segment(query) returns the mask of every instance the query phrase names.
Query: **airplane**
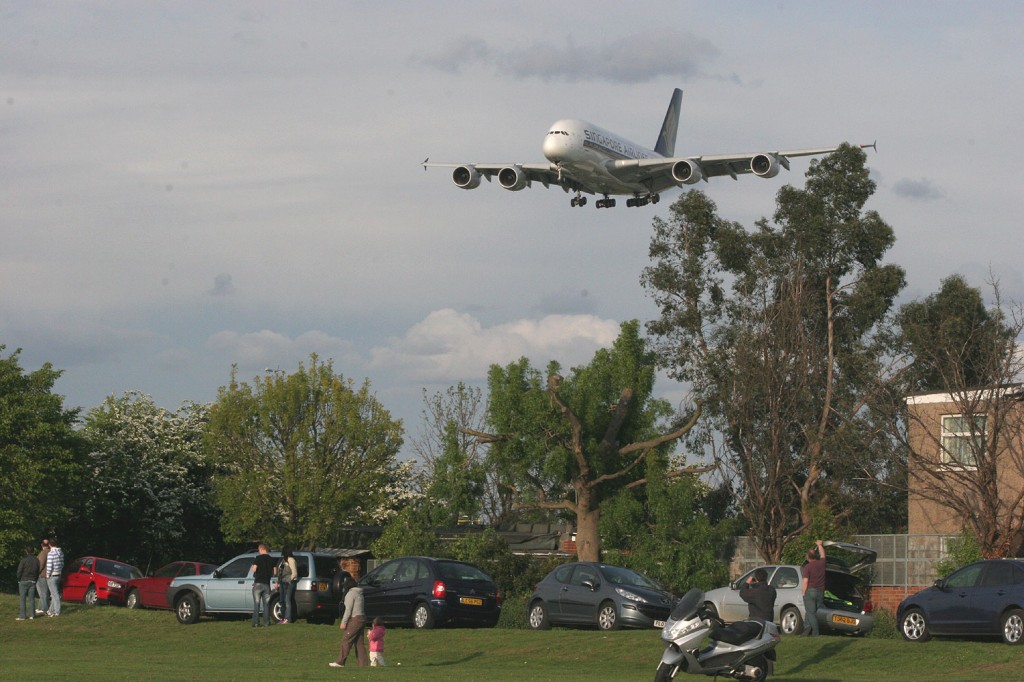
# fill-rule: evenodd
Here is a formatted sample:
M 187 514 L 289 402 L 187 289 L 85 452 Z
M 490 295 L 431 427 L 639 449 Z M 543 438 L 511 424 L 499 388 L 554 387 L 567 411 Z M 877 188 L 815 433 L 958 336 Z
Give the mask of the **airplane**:
M 518 191 L 539 183 L 547 188 L 553 185 L 575 194 L 569 203 L 575 208 L 587 205 L 587 194 L 603 196 L 595 202 L 597 209 L 617 206 L 613 195 L 629 195 L 626 206 L 637 207 L 659 202 L 662 191 L 719 176 L 730 176 L 735 180 L 742 174 L 751 173 L 762 178 L 774 178 L 782 167 L 789 171 L 789 159 L 793 157 L 825 155 L 837 151 L 837 147 L 704 156 L 673 156 L 683 91 L 675 88 L 653 151 L 585 121 L 570 119 L 559 120 L 551 126 L 545 137 L 542 149 L 548 163 L 429 163 L 429 157 L 422 162 L 425 171 L 428 167 L 452 167 L 452 181 L 461 189 L 476 189 L 484 177 L 489 183 L 494 175 L 505 190 Z M 876 143 L 858 145 L 877 150 Z

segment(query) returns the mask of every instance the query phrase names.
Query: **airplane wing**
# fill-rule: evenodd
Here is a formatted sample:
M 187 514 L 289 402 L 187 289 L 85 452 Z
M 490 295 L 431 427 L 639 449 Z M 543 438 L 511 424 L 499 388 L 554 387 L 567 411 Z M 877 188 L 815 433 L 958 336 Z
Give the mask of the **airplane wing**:
M 780 167 L 789 170 L 789 159 L 794 157 L 827 155 L 838 150 L 837 146 L 831 147 L 736 154 L 619 160 L 612 163 L 609 171 L 624 182 L 644 183 L 654 188 L 662 189 L 683 184 L 690 184 L 713 177 L 729 176 L 736 180 L 740 174 L 753 173 L 764 178 L 771 178 L 778 174 Z M 876 148 L 876 143 L 857 145 L 863 148 Z
M 499 176 L 499 183 L 508 190 L 522 189 L 535 183 L 540 183 L 546 188 L 553 186 L 559 187 L 566 191 L 581 191 L 593 194 L 593 192 L 581 186 L 567 173 L 561 171 L 558 166 L 550 162 L 536 163 L 468 163 L 464 164 L 452 163 L 432 163 L 427 158 L 422 163 L 425 171 L 428 167 L 454 168 L 453 179 L 457 185 L 464 188 L 475 188 L 479 183 L 480 177 L 490 182 L 494 176 Z M 460 172 L 464 174 L 464 179 L 455 178 Z M 501 176 L 502 170 L 513 175 Z

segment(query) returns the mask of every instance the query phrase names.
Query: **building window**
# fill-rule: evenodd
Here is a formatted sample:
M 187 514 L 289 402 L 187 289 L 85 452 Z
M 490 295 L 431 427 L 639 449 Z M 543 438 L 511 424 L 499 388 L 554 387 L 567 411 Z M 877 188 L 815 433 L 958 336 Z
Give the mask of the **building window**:
M 950 415 L 942 417 L 942 460 L 944 464 L 963 467 L 976 467 L 978 455 L 984 453 L 986 445 L 986 427 L 987 417 L 983 415 Z

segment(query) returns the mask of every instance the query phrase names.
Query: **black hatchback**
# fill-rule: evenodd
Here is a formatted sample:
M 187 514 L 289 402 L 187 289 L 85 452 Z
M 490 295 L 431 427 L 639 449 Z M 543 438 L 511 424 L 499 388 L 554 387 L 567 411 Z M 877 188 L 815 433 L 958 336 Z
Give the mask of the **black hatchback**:
M 448 624 L 457 624 L 492 627 L 497 624 L 501 610 L 501 598 L 494 580 L 475 565 L 459 561 L 426 557 L 403 557 L 389 561 L 371 571 L 358 582 L 363 591 L 367 621 L 380 617 L 387 624 L 404 624 L 423 629 Z

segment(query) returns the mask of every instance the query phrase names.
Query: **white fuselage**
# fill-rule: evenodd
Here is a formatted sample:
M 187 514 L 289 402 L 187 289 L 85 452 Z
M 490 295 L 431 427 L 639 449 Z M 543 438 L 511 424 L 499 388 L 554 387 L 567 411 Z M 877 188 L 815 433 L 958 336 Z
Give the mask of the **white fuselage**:
M 660 154 L 585 121 L 572 119 L 562 119 L 553 124 L 544 139 L 543 154 L 551 162 L 561 168 L 563 172 L 593 191 L 608 194 L 631 194 L 650 190 L 642 184 L 626 182 L 610 173 L 608 169 L 612 163 L 662 158 Z

